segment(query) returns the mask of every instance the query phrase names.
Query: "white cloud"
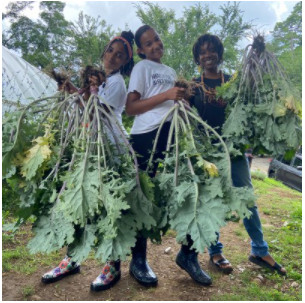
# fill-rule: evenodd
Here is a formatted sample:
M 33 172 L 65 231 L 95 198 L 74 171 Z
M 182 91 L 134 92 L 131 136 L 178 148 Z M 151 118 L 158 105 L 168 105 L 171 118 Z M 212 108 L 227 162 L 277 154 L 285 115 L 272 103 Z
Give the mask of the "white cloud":
M 283 21 L 284 17 L 288 11 L 288 9 L 286 3 L 283 1 L 279 1 L 275 2 L 272 2 L 271 5 L 272 9 L 273 9 L 276 16 L 276 22 L 280 22 Z

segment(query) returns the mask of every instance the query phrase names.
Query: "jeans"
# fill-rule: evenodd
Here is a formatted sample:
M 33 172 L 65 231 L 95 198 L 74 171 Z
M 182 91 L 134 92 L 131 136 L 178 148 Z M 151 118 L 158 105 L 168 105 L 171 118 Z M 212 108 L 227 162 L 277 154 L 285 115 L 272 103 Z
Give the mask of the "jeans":
M 268 255 L 268 246 L 267 242 L 263 238 L 263 233 L 257 206 L 248 209 L 252 212 L 252 217 L 243 219 L 243 223 L 251 239 L 251 253 L 256 256 L 263 257 Z M 251 176 L 248 162 L 244 156 L 231 160 L 231 172 L 233 184 L 236 187 L 240 187 L 247 186 L 252 188 Z M 217 244 L 210 246 L 209 251 L 210 256 L 217 255 L 222 253 L 223 244 L 218 241 L 219 237 L 218 233 Z

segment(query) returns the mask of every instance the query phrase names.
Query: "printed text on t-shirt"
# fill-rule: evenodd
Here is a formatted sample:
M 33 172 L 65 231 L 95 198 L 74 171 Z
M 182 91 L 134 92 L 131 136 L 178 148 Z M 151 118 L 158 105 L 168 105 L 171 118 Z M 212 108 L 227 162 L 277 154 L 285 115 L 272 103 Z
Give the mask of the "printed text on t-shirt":
M 153 74 L 152 75 L 153 85 L 166 84 L 173 84 L 173 80 L 171 76 L 166 74 L 163 74 L 155 73 Z

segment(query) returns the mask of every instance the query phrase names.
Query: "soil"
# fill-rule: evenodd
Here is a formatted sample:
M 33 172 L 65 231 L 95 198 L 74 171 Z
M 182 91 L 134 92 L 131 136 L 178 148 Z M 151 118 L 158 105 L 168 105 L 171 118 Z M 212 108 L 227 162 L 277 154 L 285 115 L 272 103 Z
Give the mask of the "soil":
M 216 293 L 225 293 L 232 288 L 232 284 L 236 285 L 236 279 L 240 272 L 233 263 L 235 268 L 232 275 L 222 275 L 217 273 L 217 283 L 209 287 L 205 287 L 195 283 L 188 275 L 185 271 L 181 270 L 175 263 L 175 258 L 180 248 L 173 236 L 165 236 L 161 245 L 148 243 L 148 260 L 150 265 L 158 277 L 158 286 L 154 288 L 146 288 L 137 283 L 129 274 L 129 261 L 122 262 L 122 274 L 121 279 L 113 288 L 103 292 L 97 293 L 90 292 L 90 284 L 99 273 L 102 266 L 98 264 L 95 260 L 87 260 L 81 267 L 81 273 L 66 278 L 53 284 L 45 285 L 40 281 L 42 274 L 51 269 L 48 267 L 41 268 L 33 274 L 27 275 L 11 272 L 3 273 L 2 278 L 3 287 L 2 290 L 4 301 L 19 301 L 25 299 L 23 290 L 26 286 L 30 286 L 35 289 L 33 296 L 28 296 L 26 300 L 41 301 L 56 301 L 75 300 L 80 301 L 113 300 L 117 301 L 138 300 L 157 301 L 161 300 L 168 301 L 186 301 L 190 300 L 195 301 L 208 301 L 211 296 Z M 230 222 L 222 231 L 221 240 L 228 252 L 227 257 L 229 258 L 237 248 L 241 251 L 249 252 L 250 248 L 249 241 L 244 241 L 234 234 L 236 223 Z M 203 253 L 199 258 L 202 268 L 209 273 L 213 273 L 213 269 L 208 266 L 209 257 L 207 253 Z M 256 267 L 248 262 L 241 262 L 237 265 L 244 268 L 249 268 Z M 164 250 L 169 247 L 172 248 L 167 255 Z

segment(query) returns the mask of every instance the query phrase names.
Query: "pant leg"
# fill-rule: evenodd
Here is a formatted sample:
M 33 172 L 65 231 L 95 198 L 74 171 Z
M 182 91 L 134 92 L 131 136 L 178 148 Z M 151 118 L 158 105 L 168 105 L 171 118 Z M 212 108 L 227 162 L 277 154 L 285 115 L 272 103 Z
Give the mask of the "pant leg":
M 208 248 L 209 254 L 212 258 L 212 256 L 222 254 L 222 252 L 223 244 L 219 241 L 219 237 L 220 235 L 221 234 L 217 233 L 217 240 L 216 244 L 212 245 Z
M 141 134 L 131 135 L 130 139 L 133 149 L 136 151 L 138 164 L 140 169 L 145 171 L 147 167 L 151 152 L 153 148 L 154 142 L 158 129 L 157 129 L 150 132 Z M 154 154 L 152 166 L 149 171 L 149 176 L 154 177 L 156 173 L 159 163 L 158 159 L 163 160 L 165 156 L 164 153 L 166 147 L 168 136 L 170 126 L 170 122 L 166 122 L 163 126 L 160 132 L 159 139 L 157 143 L 155 154 Z
M 243 220 L 244 225 L 251 239 L 251 253 L 257 256 L 262 257 L 268 255 L 268 245 L 266 241 L 264 241 L 262 228 L 257 206 L 248 209 L 252 212 L 251 217 Z M 249 165 L 245 157 L 245 156 L 239 158 L 231 160 L 232 170 L 232 179 L 234 187 L 240 187 L 247 186 L 252 188 L 252 185 L 250 172 Z

